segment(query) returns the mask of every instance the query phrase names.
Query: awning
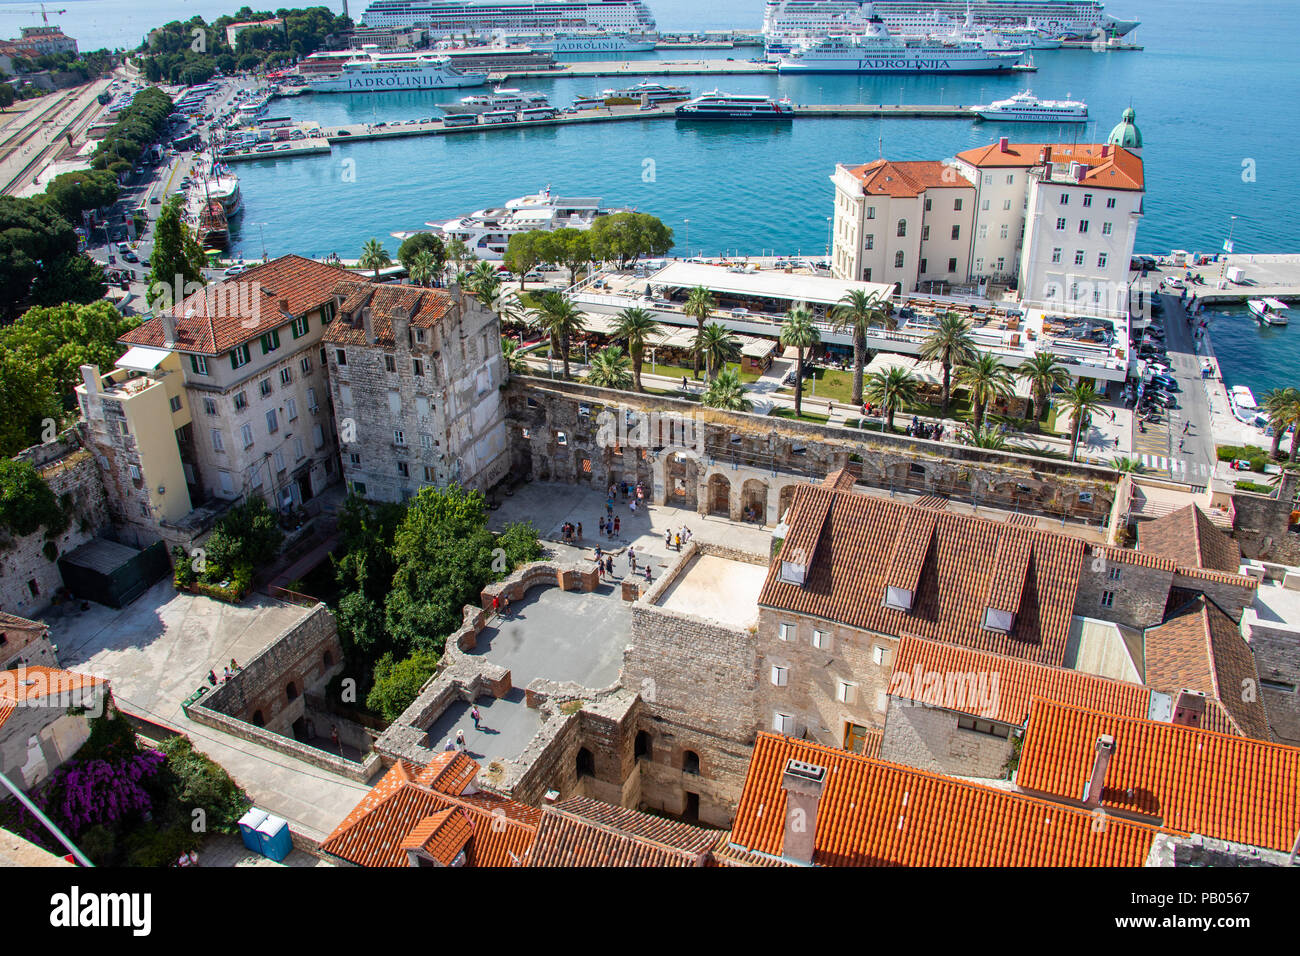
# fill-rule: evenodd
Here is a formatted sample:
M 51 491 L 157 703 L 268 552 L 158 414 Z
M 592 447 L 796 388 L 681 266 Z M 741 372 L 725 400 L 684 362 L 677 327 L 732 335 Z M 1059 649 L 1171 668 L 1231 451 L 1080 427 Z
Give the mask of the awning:
M 742 356 L 764 359 L 770 356 L 776 351 L 777 345 L 776 341 L 761 339 L 757 339 L 746 343 L 742 346 L 741 351 Z
M 116 367 L 128 370 L 146 372 L 156 370 L 161 363 L 172 353 L 168 350 L 141 346 L 132 346 L 116 363 Z

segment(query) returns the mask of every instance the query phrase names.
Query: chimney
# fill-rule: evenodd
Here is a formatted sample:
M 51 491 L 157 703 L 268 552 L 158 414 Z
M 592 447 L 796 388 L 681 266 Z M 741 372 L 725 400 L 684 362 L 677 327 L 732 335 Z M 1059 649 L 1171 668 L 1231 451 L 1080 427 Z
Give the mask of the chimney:
M 544 805 L 553 806 L 558 802 L 560 796 L 559 791 L 551 789 L 544 794 L 543 801 Z
M 1044 145 L 1040 153 L 1040 162 L 1045 165 L 1051 164 L 1052 160 L 1052 149 L 1050 145 Z
M 1175 699 L 1172 724 L 1199 728 L 1203 726 L 1206 709 L 1206 695 L 1201 692 L 1182 688 Z
M 1008 152 L 1009 138 L 1005 136 L 1000 137 L 998 142 L 999 152 L 1004 153 Z
M 823 790 L 826 774 L 826 767 L 797 760 L 789 759 L 782 774 L 782 789 L 786 792 L 787 800 L 783 845 L 783 858 L 806 865 L 812 865 L 813 861 L 819 800 Z
M 1086 177 L 1088 169 L 1087 165 L 1083 163 L 1073 163 L 1071 168 L 1072 177 L 1076 182 L 1083 183 Z
M 1109 143 L 1102 145 L 1100 154 L 1102 158 L 1106 158 L 1110 155 L 1110 151 L 1111 147 Z
M 1098 737 L 1096 744 L 1096 754 L 1092 771 L 1084 796 L 1083 801 L 1086 807 L 1093 808 L 1100 807 L 1105 778 L 1109 764 L 1116 748 L 1115 739 L 1109 735 L 1103 735 Z
M 163 311 L 160 316 L 163 333 L 163 341 L 164 347 L 169 349 L 174 348 L 176 341 L 176 324 L 174 314 L 170 311 Z
M 372 310 L 368 305 L 361 309 L 362 324 L 364 331 L 364 335 L 366 344 L 373 344 L 375 340 L 373 335 L 372 322 Z
M 287 314 L 289 313 L 289 303 L 287 298 L 280 298 L 278 304 L 281 312 Z
M 393 307 L 391 320 L 393 331 L 394 344 L 399 352 L 409 349 L 410 343 L 409 323 L 410 317 L 410 310 L 403 306 L 398 305 Z
M 100 377 L 98 366 L 87 364 L 80 366 L 80 371 L 87 396 L 88 402 L 94 402 L 98 395 L 98 385 Z

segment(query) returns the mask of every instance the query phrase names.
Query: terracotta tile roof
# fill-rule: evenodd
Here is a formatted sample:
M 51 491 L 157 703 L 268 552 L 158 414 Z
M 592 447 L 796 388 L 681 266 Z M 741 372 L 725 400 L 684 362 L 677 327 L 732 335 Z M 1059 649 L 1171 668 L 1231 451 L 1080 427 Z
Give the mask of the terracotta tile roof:
M 1144 169 L 1141 157 L 1126 148 L 1101 144 L 1009 144 L 1004 152 L 997 142 L 986 146 L 957 153 L 957 158 L 979 168 L 1023 168 L 1042 164 L 1044 150 L 1049 148 L 1051 161 L 1055 163 L 1079 162 L 1089 167 L 1084 183 L 1099 188 L 1137 190 L 1144 190 Z
M 474 827 L 468 810 L 458 807 L 449 807 L 422 819 L 400 844 L 402 849 L 422 850 L 435 860 L 445 866 L 450 866 L 474 834 Z
M 479 769 L 479 764 L 463 752 L 454 751 L 450 752 L 444 751 L 435 756 L 426 766 L 420 769 L 415 778 L 416 782 L 439 792 L 459 796 L 474 779 Z
M 711 865 L 719 867 L 787 867 L 793 864 L 774 857 L 752 852 L 740 847 L 723 842 L 712 851 L 711 860 Z
M 1250 590 L 1258 590 L 1259 582 L 1248 575 L 1239 574 L 1202 568 L 1185 567 L 1179 566 L 1175 572 L 1182 577 L 1234 585 Z
M 0 635 L 10 632 L 24 632 L 25 634 L 40 633 L 48 631 L 48 625 L 5 612 L 0 610 Z
M 823 486 L 837 490 L 846 491 L 850 490 L 854 487 L 856 480 L 851 472 L 846 468 L 840 468 L 828 474 L 823 480 Z
M 326 330 L 323 340 L 334 345 L 363 345 L 394 346 L 392 318 L 400 311 L 404 312 L 412 328 L 432 328 L 453 309 L 452 296 L 444 289 L 430 289 L 404 284 L 374 284 L 362 281 L 345 281 L 337 284 L 335 292 L 342 300 L 336 317 Z M 366 342 L 362 313 L 368 307 L 371 311 L 373 343 Z
M 900 642 L 889 687 L 890 695 L 1013 725 L 1023 725 L 1028 715 L 1032 698 L 1040 696 L 1131 716 L 1146 717 L 1149 711 L 1150 690 L 1142 685 L 1114 680 L 1074 670 L 1050 666 L 909 636 Z M 953 675 L 977 675 L 975 686 L 986 688 L 986 695 L 966 684 L 961 695 L 947 689 Z
M 1059 534 L 867 496 L 799 484 L 785 518 L 790 530 L 760 594 L 759 605 L 793 613 L 806 614 L 889 635 L 911 634 L 1054 665 L 1063 662 L 1084 548 L 1082 541 Z M 1014 588 L 1003 589 L 999 577 L 1020 574 L 1025 548 L 1029 556 L 1023 566 L 1023 587 L 1010 633 L 984 629 L 984 617 L 991 598 L 1001 603 L 1015 603 Z M 906 588 L 915 580 L 911 612 L 882 606 L 887 585 Z M 801 563 L 809 568 L 802 586 L 782 579 L 783 563 Z
M 1157 555 L 1141 551 L 1102 545 L 1090 544 L 1087 549 L 1086 559 L 1090 561 L 1098 557 L 1102 557 L 1107 561 L 1173 572 L 1177 566 L 1174 561 Z
M 31 665 L 0 672 L 0 726 L 17 710 L 27 702 L 66 695 L 89 688 L 109 685 L 106 679 L 71 671 L 40 665 Z M 26 619 L 14 618 L 19 621 Z
M 1200 594 L 1159 625 L 1147 628 L 1144 635 L 1145 683 L 1156 690 L 1175 695 L 1182 689 L 1197 691 L 1219 703 L 1227 717 L 1227 726 L 1220 728 L 1236 734 L 1264 740 L 1271 739 L 1267 714 L 1258 693 L 1260 681 L 1252 651 L 1235 622 L 1212 601 Z M 1253 693 L 1243 693 L 1248 687 Z
M 1077 800 L 1082 794 L 1093 767 L 1096 739 L 1103 734 L 1114 736 L 1117 745 L 1106 774 L 1101 806 L 1157 819 L 1167 828 L 1282 851 L 1290 850 L 1300 826 L 1300 749 L 1168 723 L 1114 715 L 1040 699 L 1033 702 L 1015 783 L 1026 790 Z
M 707 863 L 711 849 L 720 843 L 722 833 L 581 797 L 571 797 L 552 807 L 544 808 L 529 861 L 529 866 L 676 867 L 702 866 Z
M 296 255 L 288 255 L 258 266 L 236 276 L 222 279 L 188 296 L 172 309 L 176 324 L 175 350 L 206 355 L 219 355 L 310 312 L 330 300 L 341 277 L 355 274 Z M 164 335 L 161 317 L 154 317 L 119 338 L 119 344 L 164 347 Z
M 848 173 L 858 179 L 866 195 L 888 195 L 892 197 L 914 197 L 932 188 L 974 188 L 970 182 L 940 161 L 908 161 L 898 162 L 880 159 L 871 163 L 848 168 Z
M 444 819 L 445 830 L 429 819 L 449 809 L 468 822 L 472 832 L 465 846 L 468 866 L 509 866 L 521 864 L 534 839 L 540 812 L 518 802 L 483 791 L 458 796 L 433 790 L 417 779 L 425 769 L 399 760 L 321 844 L 322 851 L 364 867 L 388 867 L 409 865 L 404 847 L 419 835 L 426 841 L 433 840 L 441 849 L 460 832 L 460 824 Z
M 1181 567 L 1227 572 L 1237 575 L 1241 565 L 1241 551 L 1236 541 L 1212 523 L 1199 506 L 1192 504 L 1168 514 L 1140 524 L 1138 528 L 1138 550 L 1170 559 Z
M 1089 813 L 1006 791 L 882 762 L 806 741 L 759 733 L 732 829 L 731 842 L 747 851 L 782 856 L 786 799 L 781 776 L 790 758 L 826 767 L 827 773 L 818 806 L 813 857 L 815 864 L 831 866 L 1143 866 L 1157 831 L 1155 827 L 1113 819 L 1098 833 Z

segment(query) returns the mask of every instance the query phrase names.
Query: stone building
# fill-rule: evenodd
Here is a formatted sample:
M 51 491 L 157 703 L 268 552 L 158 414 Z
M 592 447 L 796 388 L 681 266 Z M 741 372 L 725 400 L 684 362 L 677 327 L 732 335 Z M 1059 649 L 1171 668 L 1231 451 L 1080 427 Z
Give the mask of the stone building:
M 89 717 L 103 715 L 112 704 L 108 682 L 103 679 L 46 666 L 33 665 L 0 672 L 0 772 L 25 791 L 47 779 L 60 766 L 74 755 L 90 735 Z
M 45 624 L 0 611 L 0 670 L 9 670 L 23 666 L 43 665 L 49 667 L 57 667 L 57 657 L 54 646 L 49 639 L 49 627 Z
M 500 349 L 499 319 L 493 311 L 454 286 L 447 290 L 401 285 L 376 286 L 363 282 L 344 282 L 336 290 L 337 317 L 325 334 L 330 382 L 343 449 L 343 474 L 351 489 L 373 500 L 403 501 L 427 485 L 445 486 L 452 483 L 485 491 L 506 476 L 510 463 L 501 391 L 506 376 Z

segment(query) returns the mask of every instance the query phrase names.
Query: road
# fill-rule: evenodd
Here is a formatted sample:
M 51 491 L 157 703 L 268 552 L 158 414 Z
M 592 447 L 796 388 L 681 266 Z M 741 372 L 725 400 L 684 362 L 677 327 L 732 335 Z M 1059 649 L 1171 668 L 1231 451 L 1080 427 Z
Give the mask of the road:
M 34 176 L 39 173 L 68 146 L 68 134 L 77 140 L 102 109 L 97 101 L 97 96 L 109 86 L 109 79 L 104 78 L 76 88 L 49 94 L 41 104 L 7 124 L 0 135 L 0 191 L 7 195 L 17 194 L 31 185 Z

